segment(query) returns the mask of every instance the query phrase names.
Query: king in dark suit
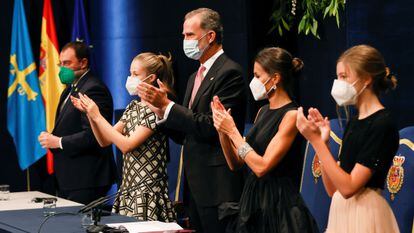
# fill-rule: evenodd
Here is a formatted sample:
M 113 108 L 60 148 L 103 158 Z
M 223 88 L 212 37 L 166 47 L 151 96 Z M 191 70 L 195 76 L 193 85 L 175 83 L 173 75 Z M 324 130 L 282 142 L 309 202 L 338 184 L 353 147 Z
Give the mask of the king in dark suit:
M 112 121 L 113 105 L 111 94 L 106 86 L 98 79 L 93 76 L 89 70 L 89 54 L 87 45 L 80 42 L 71 42 L 63 47 L 60 56 L 61 70 L 59 74 L 62 83 L 67 84 L 67 88 L 63 92 L 60 98 L 56 115 L 55 126 L 52 133 L 42 132 L 38 139 L 43 147 L 51 149 L 54 155 L 54 167 L 58 190 L 61 197 L 81 203 L 86 204 L 96 199 L 105 195 L 115 180 L 116 174 L 116 170 L 111 147 L 101 148 L 97 143 L 86 115 L 77 110 L 72 104 L 69 98 L 70 95 L 77 96 L 78 92 L 85 93 L 96 102 L 103 116 L 110 122 Z
M 184 101 L 182 105 L 176 104 L 168 99 L 160 81 L 160 88 L 142 84 L 138 88 L 141 98 L 151 104 L 153 109 L 161 119 L 158 123 L 163 125 L 167 130 L 176 132 L 179 140 L 183 145 L 183 155 L 185 175 L 189 190 L 188 202 L 191 228 L 199 232 L 217 233 L 225 231 L 226 223 L 218 219 L 218 206 L 225 202 L 238 202 L 243 185 L 241 173 L 237 172 L 231 172 L 227 166 L 220 144 L 217 132 L 214 128 L 210 104 L 214 96 L 218 96 L 226 108 L 231 108 L 234 118 L 239 130 L 243 130 L 246 110 L 246 91 L 241 67 L 225 55 L 221 43 L 223 27 L 218 13 L 210 9 L 202 8 L 190 12 L 186 15 L 183 27 L 184 44 L 184 51 L 188 57 L 200 61 L 200 68 L 188 80 Z

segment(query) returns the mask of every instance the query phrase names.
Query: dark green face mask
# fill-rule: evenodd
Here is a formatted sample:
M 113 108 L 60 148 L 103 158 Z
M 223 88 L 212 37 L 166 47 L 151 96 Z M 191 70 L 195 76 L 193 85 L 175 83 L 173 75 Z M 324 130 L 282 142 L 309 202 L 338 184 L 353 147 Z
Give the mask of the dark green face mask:
M 63 67 L 60 67 L 59 77 L 62 84 L 72 84 L 75 79 L 75 74 L 73 70 L 69 68 L 65 67 L 61 66 Z

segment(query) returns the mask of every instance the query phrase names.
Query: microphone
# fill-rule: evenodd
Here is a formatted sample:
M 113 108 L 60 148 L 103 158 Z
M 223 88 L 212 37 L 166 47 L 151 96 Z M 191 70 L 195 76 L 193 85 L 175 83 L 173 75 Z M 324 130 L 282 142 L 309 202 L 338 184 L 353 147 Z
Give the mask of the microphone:
M 78 213 L 85 213 L 95 208 L 96 208 L 110 200 L 119 194 L 126 194 L 130 192 L 134 191 L 144 186 L 145 185 L 159 181 L 160 181 L 166 176 L 164 175 L 158 178 L 149 180 L 150 181 L 144 180 L 139 183 L 139 184 L 121 189 L 114 193 L 97 199 L 98 200 L 93 201 L 79 210 Z

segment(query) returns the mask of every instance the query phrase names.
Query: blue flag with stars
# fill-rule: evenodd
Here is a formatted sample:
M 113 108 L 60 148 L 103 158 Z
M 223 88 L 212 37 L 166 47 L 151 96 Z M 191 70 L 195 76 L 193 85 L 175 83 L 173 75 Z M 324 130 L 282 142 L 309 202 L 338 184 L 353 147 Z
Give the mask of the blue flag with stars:
M 45 111 L 40 88 L 39 81 L 32 52 L 23 2 L 23 0 L 15 0 L 13 16 L 11 45 L 10 58 L 10 68 L 8 92 L 7 113 L 7 127 L 13 139 L 18 157 L 19 164 L 22 170 L 26 169 L 32 164 L 42 157 L 47 151 L 41 147 L 38 141 L 38 136 L 41 132 L 46 130 L 45 117 Z
M 84 7 L 83 0 L 75 0 L 74 15 L 73 20 L 72 33 L 71 40 L 74 41 L 81 41 L 87 44 L 88 45 L 90 45 L 90 41 L 89 36 L 87 24 Z
M 75 0 L 75 1 L 72 30 L 71 41 L 78 41 L 83 42 L 90 47 L 90 51 L 89 64 L 92 71 L 94 71 L 95 66 L 93 50 L 92 47 L 88 31 L 88 29 L 83 0 Z

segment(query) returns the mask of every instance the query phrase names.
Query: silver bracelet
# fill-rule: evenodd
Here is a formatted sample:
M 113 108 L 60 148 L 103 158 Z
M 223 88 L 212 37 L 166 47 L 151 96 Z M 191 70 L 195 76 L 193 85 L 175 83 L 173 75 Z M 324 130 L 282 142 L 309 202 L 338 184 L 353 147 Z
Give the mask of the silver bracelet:
M 244 160 L 248 152 L 252 151 L 254 149 L 246 142 L 244 143 L 238 148 L 237 152 L 239 157 L 243 159 Z

